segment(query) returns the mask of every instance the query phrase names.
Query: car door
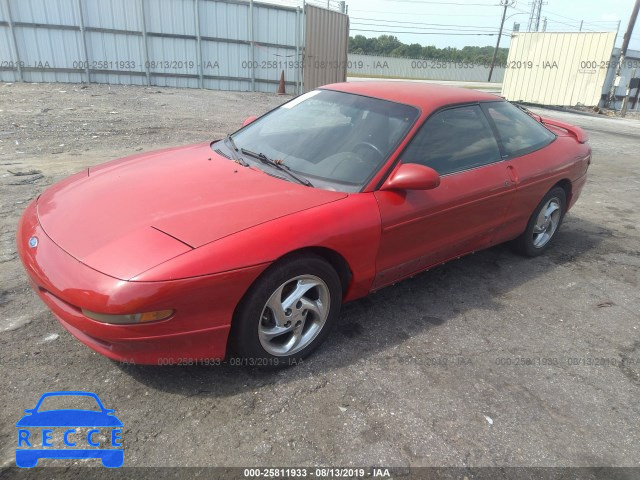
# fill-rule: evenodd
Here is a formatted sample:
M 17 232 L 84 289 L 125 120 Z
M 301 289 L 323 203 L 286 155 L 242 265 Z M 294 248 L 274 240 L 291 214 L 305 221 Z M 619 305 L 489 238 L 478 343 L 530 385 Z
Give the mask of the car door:
M 562 154 L 552 147 L 542 150 L 556 140 L 556 135 L 519 108 L 505 101 L 483 103 L 482 107 L 489 122 L 493 124 L 502 148 L 503 157 L 510 166 L 517 182 L 513 205 L 505 219 L 502 235 L 504 240 L 517 236 L 524 231 L 530 216 L 541 199 L 560 179 L 567 177 L 569 166 L 560 164 L 557 157 Z
M 378 288 L 448 259 L 489 246 L 509 207 L 514 193 L 514 183 L 509 165 L 502 161 L 501 152 L 492 129 L 479 104 L 453 107 L 441 110 L 429 117 L 400 157 L 400 162 L 422 164 L 435 169 L 441 176 L 441 184 L 433 190 L 375 191 L 381 217 L 381 243 L 376 263 L 377 273 L 373 288 Z

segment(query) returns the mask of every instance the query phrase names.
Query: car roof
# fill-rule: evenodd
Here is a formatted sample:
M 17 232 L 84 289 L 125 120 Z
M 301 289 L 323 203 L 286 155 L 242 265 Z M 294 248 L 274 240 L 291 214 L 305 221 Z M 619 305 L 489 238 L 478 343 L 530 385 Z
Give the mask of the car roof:
M 360 81 L 356 82 L 345 82 L 326 85 L 319 88 L 373 97 L 400 103 L 412 105 L 421 109 L 423 113 L 427 114 L 434 110 L 447 105 L 484 101 L 505 101 L 502 97 L 473 89 L 454 87 L 437 84 L 419 82 L 399 81 Z

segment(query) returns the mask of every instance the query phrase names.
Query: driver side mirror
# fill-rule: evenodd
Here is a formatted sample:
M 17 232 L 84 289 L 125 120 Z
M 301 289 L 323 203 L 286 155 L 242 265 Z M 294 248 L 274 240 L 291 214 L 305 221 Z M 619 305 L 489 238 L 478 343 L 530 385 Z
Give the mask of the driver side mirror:
M 436 188 L 440 183 L 440 176 L 434 169 L 420 164 L 401 164 L 382 186 L 380 190 L 428 190 Z
M 249 117 L 245 119 L 242 125 L 243 127 L 246 126 L 254 121 L 259 117 L 256 116 L 249 116 Z

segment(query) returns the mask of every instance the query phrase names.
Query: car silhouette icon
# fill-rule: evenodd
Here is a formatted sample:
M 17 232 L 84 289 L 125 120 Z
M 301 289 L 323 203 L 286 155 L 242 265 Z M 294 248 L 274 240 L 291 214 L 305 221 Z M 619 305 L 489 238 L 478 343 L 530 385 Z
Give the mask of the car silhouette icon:
M 114 410 L 105 408 L 97 395 L 91 392 L 77 391 L 58 391 L 43 394 L 33 409 L 25 409 L 26 414 L 16 424 L 18 431 L 18 447 L 15 454 L 16 466 L 24 468 L 35 467 L 40 458 L 59 459 L 77 459 L 100 458 L 104 467 L 117 468 L 123 465 L 124 453 L 119 442 L 122 423 L 114 414 Z M 93 399 L 99 410 L 73 408 L 65 409 L 41 410 L 43 402 L 52 397 L 86 397 L 81 400 Z M 98 428 L 110 429 L 110 442 L 105 445 L 100 444 L 94 437 L 102 431 Z M 64 434 L 56 440 L 63 440 L 65 448 L 56 448 L 53 444 L 53 428 L 60 430 L 64 429 Z M 90 428 L 86 435 L 78 434 L 76 428 Z M 37 437 L 42 428 L 42 437 Z

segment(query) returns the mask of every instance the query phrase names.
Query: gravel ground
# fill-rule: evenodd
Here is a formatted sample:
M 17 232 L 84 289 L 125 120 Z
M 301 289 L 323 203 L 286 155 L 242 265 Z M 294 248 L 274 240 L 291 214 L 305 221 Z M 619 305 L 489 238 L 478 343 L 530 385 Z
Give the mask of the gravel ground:
M 80 169 L 135 152 L 210 139 L 235 130 L 246 116 L 265 112 L 288 98 L 275 95 L 99 85 L 1 84 L 0 89 L 0 353 L 3 387 L 0 391 L 0 466 L 11 466 L 16 444 L 16 422 L 46 390 L 86 390 L 96 392 L 124 423 L 125 466 L 291 466 L 310 465 L 373 466 L 640 466 L 639 420 L 640 346 L 638 281 L 640 268 L 640 121 L 551 112 L 545 114 L 583 126 L 590 134 L 595 157 L 584 194 L 565 222 L 552 249 L 542 257 L 525 260 L 502 245 L 450 263 L 345 306 L 339 324 L 322 348 L 300 366 L 273 373 L 234 367 L 149 367 L 122 365 L 94 353 L 67 334 L 31 291 L 16 255 L 14 237 L 18 218 L 28 201 L 51 184 Z

